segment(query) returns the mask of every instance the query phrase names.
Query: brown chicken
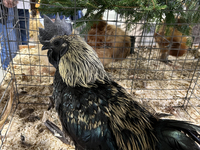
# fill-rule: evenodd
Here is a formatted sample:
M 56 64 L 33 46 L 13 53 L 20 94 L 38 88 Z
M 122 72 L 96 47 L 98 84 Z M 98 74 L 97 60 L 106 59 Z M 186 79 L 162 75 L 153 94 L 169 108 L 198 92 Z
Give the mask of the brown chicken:
M 183 56 L 187 51 L 188 47 L 186 44 L 187 40 L 187 37 L 183 36 L 183 34 L 175 28 L 175 30 L 173 27 L 169 27 L 168 33 L 169 33 L 167 37 L 166 35 L 166 31 L 167 29 L 165 25 L 164 25 L 162 26 L 161 26 L 157 33 L 154 34 L 155 41 L 157 42 L 160 49 L 161 56 L 160 57 L 161 61 L 166 62 L 164 63 L 170 62 L 172 62 L 168 60 L 168 55 L 174 56 L 177 57 Z
M 98 23 L 99 24 L 94 24 L 91 28 L 88 33 L 87 42 L 97 53 L 100 60 L 103 64 L 104 66 L 109 63 L 115 61 L 122 60 L 127 57 L 130 53 L 130 49 L 131 45 L 130 37 L 126 35 L 124 31 L 114 25 L 107 24 L 107 22 L 103 20 Z

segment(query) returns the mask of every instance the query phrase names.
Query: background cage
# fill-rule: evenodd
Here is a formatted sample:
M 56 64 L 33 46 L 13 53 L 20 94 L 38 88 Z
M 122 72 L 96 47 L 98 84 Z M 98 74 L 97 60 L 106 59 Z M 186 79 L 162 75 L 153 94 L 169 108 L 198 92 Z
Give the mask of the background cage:
M 200 28 L 199 24 L 190 22 L 183 23 L 180 25 L 192 26 L 193 28 L 188 38 L 192 38 L 192 42 L 187 51 L 183 56 L 177 58 L 172 56 L 167 57 L 174 63 L 164 63 L 160 61 L 160 49 L 154 37 L 158 24 L 154 22 L 147 22 L 145 18 L 139 22 L 135 23 L 131 29 L 127 29 L 125 21 L 126 19 L 122 17 L 113 10 L 108 10 L 104 12 L 103 18 L 107 23 L 120 28 L 126 33 L 121 37 L 132 36 L 131 47 L 135 51 L 124 59 L 121 59 L 110 63 L 105 66 L 106 71 L 110 73 L 114 80 L 124 87 L 132 94 L 134 98 L 145 106 L 153 113 L 166 113 L 172 115 L 164 118 L 169 118 L 183 120 L 188 120 L 198 124 L 200 123 L 200 82 L 199 78 L 200 74 L 199 50 Z M 46 55 L 46 51 L 41 53 L 41 45 L 38 40 L 38 28 L 43 26 L 43 19 L 38 12 L 37 17 L 30 17 L 30 28 L 28 32 L 30 33 L 30 38 L 27 46 L 19 46 L 19 50 L 11 62 L 7 70 L 3 70 L 1 63 L 1 84 L 0 114 L 2 125 L 0 123 L 0 141 L 1 139 L 0 149 L 64 149 L 73 149 L 73 146 L 67 146 L 53 136 L 44 125 L 44 121 L 48 119 L 57 125 L 60 126 L 55 110 L 48 111 L 49 103 L 49 97 L 52 93 L 52 87 L 54 68 L 49 64 Z M 84 25 L 74 30 L 74 34 L 80 35 L 83 39 L 87 40 L 89 34 L 80 32 L 84 27 Z M 15 21 L 12 30 L 18 34 L 19 28 L 19 19 L 15 9 Z M 8 106 L 13 106 L 4 123 L 3 119 Z M 94 42 L 104 45 L 103 49 L 109 51 L 113 47 L 104 46 L 105 42 L 99 41 Z M 15 42 L 19 45 L 23 41 L 10 39 L 6 42 Z M 8 47 L 8 52 L 7 57 L 10 58 L 12 53 L 12 48 Z M 80 21 L 73 17 L 72 23 L 75 24 Z M 72 10 L 76 13 L 79 8 L 66 8 Z M 142 26 L 150 23 L 151 27 L 141 28 Z M 10 103 L 10 95 L 13 95 L 13 103 Z M 120 37 L 115 33 L 111 37 L 116 38 Z M 96 38 L 103 35 L 94 35 Z M 1 15 L 1 21 L 5 17 Z M 104 57 L 100 59 L 112 59 Z M 85 9 L 83 9 L 83 16 L 85 13 Z M 85 20 L 90 22 L 95 20 Z M 49 5 L 50 8 L 55 6 Z M 194 12 L 197 10 L 189 10 Z M 1 42 L 5 39 L 1 38 Z M 161 21 L 160 25 L 164 24 Z

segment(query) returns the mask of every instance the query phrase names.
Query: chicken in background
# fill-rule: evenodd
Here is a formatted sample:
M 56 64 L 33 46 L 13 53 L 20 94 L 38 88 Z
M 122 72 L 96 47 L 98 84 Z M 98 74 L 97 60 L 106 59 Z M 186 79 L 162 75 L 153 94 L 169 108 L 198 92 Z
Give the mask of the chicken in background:
M 187 37 L 183 36 L 183 34 L 175 28 L 175 29 L 172 27 L 167 28 L 166 25 L 162 25 L 159 29 L 154 35 L 155 41 L 157 42 L 160 49 L 160 54 L 161 52 L 160 59 L 161 61 L 167 63 L 172 61 L 168 60 L 168 55 L 174 56 L 177 57 L 183 56 L 187 51 L 188 47 L 186 44 L 186 43 L 188 39 Z M 168 31 L 169 32 L 168 36 L 166 36 L 166 32 Z M 179 21 L 178 19 L 178 23 L 182 23 Z
M 126 58 L 130 53 L 130 49 L 131 45 L 130 37 L 120 28 L 119 28 L 114 25 L 107 24 L 107 22 L 103 20 L 101 20 L 97 25 L 95 22 L 91 28 L 88 33 L 88 37 L 86 38 L 86 42 L 95 50 L 97 54 L 104 66 L 114 61 L 122 60 Z

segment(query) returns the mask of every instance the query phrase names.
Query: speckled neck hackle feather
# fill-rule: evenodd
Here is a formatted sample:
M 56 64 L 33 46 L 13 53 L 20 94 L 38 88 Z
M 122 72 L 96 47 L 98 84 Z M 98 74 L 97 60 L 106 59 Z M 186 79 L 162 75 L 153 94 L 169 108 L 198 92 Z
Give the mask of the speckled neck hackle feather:
M 60 61 L 59 62 L 59 72 L 64 82 L 69 86 L 73 87 L 77 86 L 90 87 L 90 84 L 94 83 L 96 81 L 104 82 L 104 80 L 109 80 L 109 78 L 105 70 L 96 53 L 91 46 L 90 46 L 86 43 L 78 36 L 62 36 L 68 41 L 69 45 L 69 49 L 65 55 L 61 57 Z

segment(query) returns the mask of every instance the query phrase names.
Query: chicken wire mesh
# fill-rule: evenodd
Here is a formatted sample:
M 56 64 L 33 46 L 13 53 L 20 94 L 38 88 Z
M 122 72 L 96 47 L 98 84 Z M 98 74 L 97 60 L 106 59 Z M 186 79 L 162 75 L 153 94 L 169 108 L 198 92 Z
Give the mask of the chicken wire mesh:
M 159 31 L 158 26 L 164 27 L 168 25 L 163 22 L 159 24 L 152 22 L 147 22 L 145 17 L 139 22 L 132 24 L 132 28 L 128 29 L 126 19 L 122 17 L 114 11 L 106 10 L 102 18 L 105 21 L 99 20 L 81 20 L 87 22 L 96 21 L 100 21 L 99 25 L 94 25 L 85 33 L 81 32 L 85 26 L 85 24 L 77 28 L 75 28 L 73 34 L 79 35 L 90 45 L 95 49 L 106 70 L 112 77 L 116 81 L 130 92 L 135 99 L 140 102 L 154 113 L 163 113 L 172 114 L 168 118 L 183 120 L 188 120 L 199 124 L 200 120 L 200 106 L 199 102 L 200 98 L 199 63 L 199 49 L 200 27 L 197 23 L 187 22 L 177 24 L 181 26 L 191 26 L 191 34 L 188 36 L 180 34 L 175 27 L 176 23 L 172 24 L 172 34 L 167 36 L 163 34 L 164 29 Z M 26 46 L 21 44 L 26 41 L 21 41 L 19 18 L 17 8 L 13 8 L 12 14 L 7 14 L 15 19 L 11 26 L 1 24 L 2 28 L 5 26 L 6 30 L 2 30 L 1 35 L 1 98 L 0 103 L 1 120 L 0 125 L 1 149 L 73 149 L 74 147 L 65 145 L 51 134 L 44 125 L 44 120 L 49 119 L 60 127 L 60 123 L 55 110 L 48 110 L 49 104 L 49 98 L 52 94 L 52 90 L 53 77 L 55 70 L 48 62 L 47 56 L 47 51 L 41 51 L 42 46 L 38 39 L 38 29 L 44 27 L 44 19 L 41 13 L 37 12 L 37 16 L 28 18 L 24 15 L 24 20 L 29 20 L 29 27 L 24 27 L 30 37 Z M 80 22 L 78 18 L 78 8 L 65 8 L 73 10 L 75 14 L 64 19 L 67 21 L 71 20 L 74 25 Z M 174 56 L 170 51 L 163 52 L 170 49 L 176 51 L 177 56 L 182 52 L 181 44 L 186 45 L 183 38 L 192 39 L 188 46 L 185 46 L 185 50 L 183 55 L 179 57 Z M 5 19 L 4 11 L 2 8 L 1 13 L 1 20 Z M 6 60 L 11 62 L 5 70 L 4 66 Z M 80 16 L 84 16 L 88 8 L 84 8 Z M 173 41 L 178 35 L 180 41 Z M 17 38 L 13 40 L 13 31 Z M 141 28 L 146 24 L 151 26 Z M 48 5 L 50 9 L 55 5 Z M 54 17 L 48 16 L 54 21 Z M 35 3 L 39 6 L 44 4 Z M 7 51 L 2 51 L 4 47 Z M 156 41 L 156 35 L 158 36 Z

